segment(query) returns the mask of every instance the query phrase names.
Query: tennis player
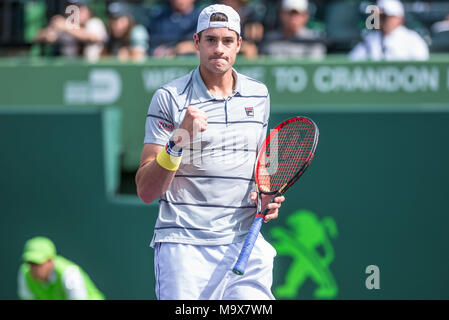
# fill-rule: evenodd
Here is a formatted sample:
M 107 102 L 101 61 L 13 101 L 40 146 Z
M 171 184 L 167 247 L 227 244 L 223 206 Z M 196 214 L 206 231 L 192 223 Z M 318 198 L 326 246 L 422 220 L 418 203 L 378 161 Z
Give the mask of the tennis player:
M 234 275 L 231 270 L 239 255 L 243 242 L 254 219 L 257 196 L 253 174 L 257 153 L 266 136 L 270 109 L 269 92 L 264 84 L 241 74 L 232 68 L 242 44 L 240 33 L 240 17 L 236 11 L 225 5 L 212 5 L 205 8 L 199 15 L 194 42 L 200 58 L 200 65 L 188 74 L 159 88 L 152 98 L 146 120 L 144 146 L 136 179 L 138 195 L 147 204 L 159 197 L 159 212 L 151 245 L 155 250 L 156 295 L 158 299 L 274 299 L 271 292 L 273 259 L 277 251 L 260 235 L 256 242 L 244 276 Z M 267 204 L 269 209 L 265 222 L 278 217 L 278 210 L 285 197 L 277 197 L 274 203 Z M 266 206 L 269 199 L 262 199 L 262 208 Z
M 85 271 L 74 263 L 57 254 L 55 246 L 51 240 L 45 237 L 34 237 L 26 242 L 22 258 L 24 261 L 19 270 L 18 279 L 18 295 L 20 299 L 29 300 L 105 300 L 104 296 L 98 289 Z

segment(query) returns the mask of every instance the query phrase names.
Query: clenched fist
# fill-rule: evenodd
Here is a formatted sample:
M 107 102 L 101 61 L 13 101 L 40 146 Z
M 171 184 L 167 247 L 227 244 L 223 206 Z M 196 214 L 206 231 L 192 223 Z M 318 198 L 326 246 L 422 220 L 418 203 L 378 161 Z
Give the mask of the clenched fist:
M 207 116 L 205 112 L 195 107 L 189 106 L 186 111 L 184 118 L 180 126 L 173 135 L 173 140 L 177 146 L 182 148 L 188 144 L 198 133 L 206 130 L 207 126 Z

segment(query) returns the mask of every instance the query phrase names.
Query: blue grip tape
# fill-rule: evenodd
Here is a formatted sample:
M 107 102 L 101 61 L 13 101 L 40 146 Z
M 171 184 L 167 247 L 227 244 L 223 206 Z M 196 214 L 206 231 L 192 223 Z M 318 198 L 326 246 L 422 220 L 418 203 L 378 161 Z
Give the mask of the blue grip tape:
M 243 275 L 250 255 L 254 246 L 256 240 L 260 231 L 262 224 L 264 220 L 262 217 L 256 217 L 252 225 L 246 238 L 241 251 L 238 259 L 233 269 L 233 272 L 238 275 Z

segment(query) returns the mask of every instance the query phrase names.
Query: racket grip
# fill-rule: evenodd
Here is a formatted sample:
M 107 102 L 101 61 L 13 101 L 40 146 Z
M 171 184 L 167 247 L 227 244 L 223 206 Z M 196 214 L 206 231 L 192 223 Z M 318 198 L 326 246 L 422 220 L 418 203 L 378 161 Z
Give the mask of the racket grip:
M 247 263 L 259 233 L 264 220 L 262 217 L 258 216 L 255 219 L 248 233 L 242 248 L 238 259 L 232 271 L 238 275 L 243 275 L 246 268 Z

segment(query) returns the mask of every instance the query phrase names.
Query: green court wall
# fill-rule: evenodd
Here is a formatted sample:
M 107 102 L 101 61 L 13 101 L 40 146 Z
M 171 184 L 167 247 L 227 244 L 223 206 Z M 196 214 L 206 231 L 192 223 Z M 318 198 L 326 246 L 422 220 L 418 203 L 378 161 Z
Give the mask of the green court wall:
M 320 128 L 320 140 L 315 159 L 306 173 L 287 194 L 278 219 L 263 226 L 263 234 L 273 245 L 282 246 L 274 235 L 276 228 L 286 234 L 296 225 L 289 225 L 288 218 L 309 212 L 323 234 L 313 233 L 306 237 L 290 238 L 299 247 L 306 247 L 302 255 L 279 254 L 275 261 L 273 289 L 277 292 L 289 273 L 291 282 L 303 278 L 293 296 L 280 298 L 306 299 L 325 298 L 315 290 L 332 278 L 335 282 L 327 298 L 340 299 L 448 299 L 449 270 L 449 197 L 449 112 L 342 112 L 318 111 L 290 112 L 274 111 L 268 128 L 285 119 L 299 114 L 311 117 Z M 5 106 L 0 111 L 0 190 L 1 200 L 0 229 L 2 262 L 0 266 L 2 277 L 0 299 L 16 299 L 17 273 L 24 241 L 35 235 L 44 235 L 53 239 L 60 254 L 74 261 L 84 268 L 108 299 L 154 299 L 153 251 L 149 246 L 157 211 L 156 204 L 145 205 L 134 195 L 117 194 L 123 151 L 123 141 L 119 133 L 123 128 L 123 110 L 115 107 L 55 106 L 45 108 Z M 376 265 L 380 272 L 380 289 L 366 289 L 366 267 Z M 295 235 L 307 234 L 307 230 L 298 229 Z M 297 273 L 291 271 L 295 264 L 300 266 Z M 333 233 L 329 225 L 330 221 L 334 222 Z

